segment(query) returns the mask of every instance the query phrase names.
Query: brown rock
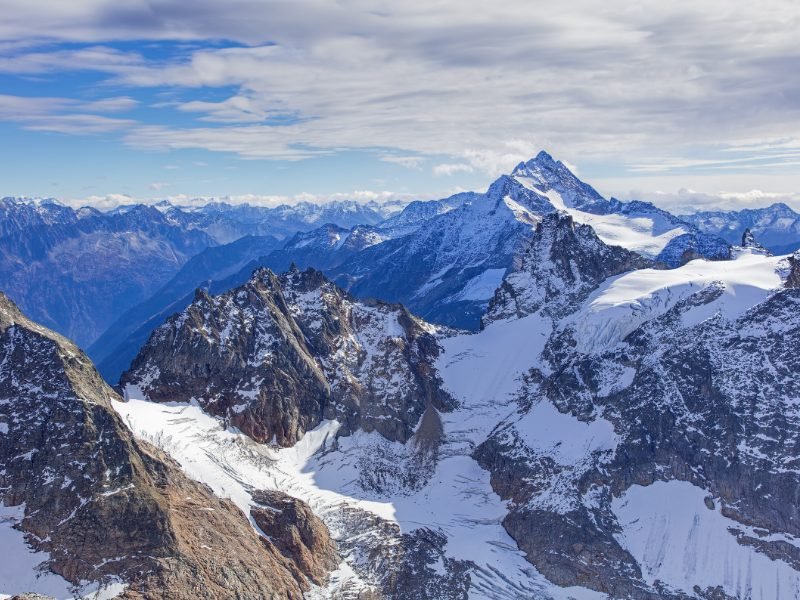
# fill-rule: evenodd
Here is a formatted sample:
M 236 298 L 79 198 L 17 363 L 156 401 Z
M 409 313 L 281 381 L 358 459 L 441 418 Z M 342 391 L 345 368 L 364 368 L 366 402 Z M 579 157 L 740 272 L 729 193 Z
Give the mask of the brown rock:
M 0 294 L 0 422 L 8 429 L 0 438 L 0 501 L 7 506 L 25 504 L 25 515 L 18 525 L 32 549 L 50 553 L 49 569 L 71 582 L 121 580 L 129 584 L 125 598 L 216 599 L 300 599 L 310 585 L 302 569 L 273 543 L 257 534 L 241 511 L 229 501 L 219 499 L 206 487 L 188 479 L 177 464 L 153 447 L 134 439 L 110 403 L 121 399 L 100 377 L 87 357 L 70 341 L 28 320 L 4 295 Z M 277 534 L 291 522 L 285 519 L 273 531 Z M 314 577 L 323 577 L 321 564 Z
M 307 504 L 280 491 L 258 491 L 253 494 L 253 500 L 259 505 L 251 509 L 250 513 L 257 525 L 281 553 L 296 564 L 302 573 L 316 584 L 323 584 L 328 573 L 336 568 L 340 561 L 336 547 L 326 527 L 319 518 L 315 516 Z

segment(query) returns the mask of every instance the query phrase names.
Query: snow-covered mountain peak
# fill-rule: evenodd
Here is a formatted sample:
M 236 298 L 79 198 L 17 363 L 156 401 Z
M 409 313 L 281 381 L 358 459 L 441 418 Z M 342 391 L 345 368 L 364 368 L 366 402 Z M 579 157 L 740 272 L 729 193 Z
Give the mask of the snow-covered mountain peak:
M 590 212 L 596 212 L 601 208 L 594 205 L 604 205 L 608 203 L 596 190 L 576 177 L 564 163 L 556 160 L 546 152 L 542 151 L 534 158 L 517 166 L 511 173 L 511 177 L 526 187 L 533 187 L 544 194 L 552 190 L 559 193 L 568 208 L 581 208 Z
M 196 399 L 205 410 L 222 417 L 258 441 L 272 441 L 290 446 L 324 419 L 337 419 L 347 430 L 377 431 L 389 440 L 409 440 L 428 405 L 447 410 L 450 400 L 431 383 L 437 379 L 431 365 L 439 350 L 433 338 L 437 331 L 400 306 L 379 302 L 359 302 L 313 269 L 294 269 L 279 275 L 264 267 L 255 271 L 247 283 L 219 296 L 204 295 L 156 330 L 122 379 L 156 401 Z
M 558 169 L 559 165 L 563 166 L 563 162 L 557 161 L 546 151 L 542 150 L 534 157 L 526 161 L 520 162 L 511 173 L 512 176 L 533 176 L 534 173 L 540 173 L 546 170 L 552 171 Z

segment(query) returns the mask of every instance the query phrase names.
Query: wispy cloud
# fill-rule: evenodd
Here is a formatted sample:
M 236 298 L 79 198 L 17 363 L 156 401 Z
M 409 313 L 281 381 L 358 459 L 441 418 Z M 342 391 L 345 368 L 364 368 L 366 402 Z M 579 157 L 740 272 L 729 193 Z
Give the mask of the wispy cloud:
M 46 131 L 70 134 L 94 134 L 125 129 L 135 124 L 133 120 L 109 117 L 92 113 L 91 111 L 102 112 L 125 110 L 136 104 L 128 98 L 112 98 L 90 102 L 81 102 L 66 98 L 31 97 L 0 95 L 0 120 L 13 121 L 17 122 L 27 129 L 38 131 Z
M 381 161 L 400 165 L 406 168 L 415 169 L 420 169 L 422 164 L 425 160 L 425 158 L 420 156 L 396 155 L 390 154 L 385 154 L 380 156 Z
M 443 163 L 433 166 L 433 173 L 438 176 L 451 176 L 458 173 L 465 173 L 474 171 L 472 165 L 465 163 Z

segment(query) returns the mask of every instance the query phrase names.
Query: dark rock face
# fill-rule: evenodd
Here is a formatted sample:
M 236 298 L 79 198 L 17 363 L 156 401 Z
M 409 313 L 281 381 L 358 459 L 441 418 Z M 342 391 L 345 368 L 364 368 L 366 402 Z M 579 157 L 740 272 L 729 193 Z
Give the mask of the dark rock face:
M 711 260 L 727 260 L 731 258 L 731 246 L 719 237 L 702 233 L 688 233 L 673 238 L 655 259 L 671 268 L 680 266 L 692 260 L 703 258 Z
M 771 255 L 771 252 L 762 246 L 756 239 L 751 230 L 747 227 L 742 236 L 741 246 L 751 252 L 766 255 Z
M 651 266 L 652 262 L 635 253 L 619 247 L 609 246 L 602 242 L 589 225 L 577 225 L 570 216 L 556 213 L 546 216 L 537 227 L 533 240 L 517 261 L 515 271 L 507 276 L 496 292 L 483 319 L 484 326 L 493 320 L 528 315 L 546 307 L 546 311 L 551 318 L 568 314 L 601 282 L 608 277 L 639 268 Z
M 785 283 L 785 287 L 790 288 L 800 288 L 800 250 L 788 258 L 789 270 Z
M 47 568 L 73 583 L 121 580 L 127 583 L 126 598 L 159 598 L 169 589 L 169 598 L 300 598 L 309 585 L 304 573 L 270 541 L 257 535 L 241 512 L 230 501 L 217 499 L 208 488 L 186 479 L 177 465 L 153 447 L 135 440 L 112 408 L 111 401 L 122 401 L 102 380 L 88 359 L 74 344 L 25 318 L 6 297 L 0 294 L 0 458 L 0 501 L 7 506 L 25 505 L 24 516 L 16 527 L 25 533 L 27 543 L 35 550 L 50 553 Z
M 135 384 L 153 401 L 187 401 L 194 398 L 209 412 L 224 418 L 257 441 L 274 441 L 289 446 L 327 417 L 345 423 L 344 433 L 358 428 L 377 431 L 390 440 L 408 441 L 428 404 L 445 411 L 453 401 L 439 389 L 432 364 L 439 350 L 431 328 L 397 305 L 357 302 L 314 270 L 293 270 L 279 277 L 266 269 L 257 271 L 246 285 L 214 298 L 200 292 L 190 307 L 156 330 L 122 380 L 122 385 Z

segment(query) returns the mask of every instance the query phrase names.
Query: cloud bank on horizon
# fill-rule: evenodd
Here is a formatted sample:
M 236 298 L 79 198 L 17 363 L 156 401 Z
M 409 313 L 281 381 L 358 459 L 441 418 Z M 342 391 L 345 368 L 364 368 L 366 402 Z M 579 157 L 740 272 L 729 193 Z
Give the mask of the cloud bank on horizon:
M 10 188 L 0 194 L 45 195 L 110 203 L 130 198 L 213 196 L 258 199 L 325 198 L 340 190 L 394 190 L 360 194 L 396 197 L 433 197 L 465 188 L 484 188 L 489 179 L 543 148 L 578 167 L 581 176 L 607 194 L 642 197 L 679 210 L 718 206 L 743 207 L 783 200 L 800 208 L 800 85 L 797 78 L 800 5 L 787 0 L 680 2 L 567 1 L 557 5 L 511 0 L 493 6 L 471 0 L 442 0 L 424 5 L 393 0 L 249 0 L 180 2 L 176 0 L 0 0 L 0 130 L 5 140 L 0 175 Z

